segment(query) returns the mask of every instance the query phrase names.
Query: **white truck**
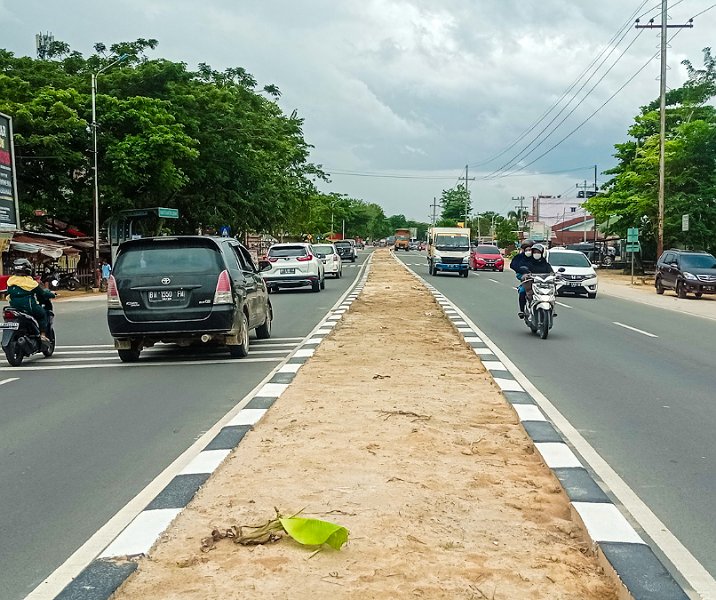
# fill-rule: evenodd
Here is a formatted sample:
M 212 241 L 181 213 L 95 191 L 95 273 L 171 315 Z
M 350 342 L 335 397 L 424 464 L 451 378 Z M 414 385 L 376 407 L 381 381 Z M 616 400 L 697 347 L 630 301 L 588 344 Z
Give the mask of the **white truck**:
M 463 277 L 468 277 L 469 273 L 470 247 L 470 229 L 455 227 L 433 227 L 429 231 L 428 263 L 430 275 L 436 275 L 440 272 L 454 272 Z

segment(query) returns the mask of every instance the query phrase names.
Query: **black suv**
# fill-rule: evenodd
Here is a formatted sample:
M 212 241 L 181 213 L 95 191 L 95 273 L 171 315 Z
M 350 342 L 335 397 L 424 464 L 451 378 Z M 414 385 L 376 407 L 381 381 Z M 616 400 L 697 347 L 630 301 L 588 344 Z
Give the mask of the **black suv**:
M 351 240 L 337 240 L 333 242 L 342 261 L 343 260 L 349 260 L 355 264 L 357 253 L 355 247 L 355 243 Z
M 688 293 L 692 292 L 698 298 L 704 294 L 716 294 L 716 258 L 709 253 L 671 249 L 664 252 L 657 262 L 656 268 L 655 285 L 657 294 L 663 294 L 666 289 L 674 289 L 679 298 L 686 298 Z
M 185 346 L 202 342 L 225 345 L 233 357 L 245 357 L 249 350 L 249 331 L 255 329 L 257 339 L 270 338 L 273 313 L 266 286 L 248 251 L 235 239 L 198 236 L 146 238 L 124 242 L 119 248 L 117 258 L 108 285 L 108 324 L 121 360 L 125 362 L 137 361 L 142 349 L 158 342 L 173 343 Z

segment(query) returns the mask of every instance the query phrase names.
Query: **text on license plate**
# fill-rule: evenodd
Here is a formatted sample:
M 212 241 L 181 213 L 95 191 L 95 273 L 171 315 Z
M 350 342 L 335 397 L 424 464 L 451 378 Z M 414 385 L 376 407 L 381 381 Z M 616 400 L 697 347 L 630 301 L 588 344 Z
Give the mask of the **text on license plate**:
M 280 274 L 285 275 L 290 274 L 294 274 L 295 272 L 295 268 L 281 268 L 280 270 Z
M 150 291 L 148 294 L 148 300 L 151 302 L 161 302 L 180 301 L 185 299 L 186 295 L 186 290 L 159 290 L 157 291 Z
M 581 282 L 577 282 L 573 281 L 574 282 L 569 282 L 569 286 L 575 287 L 583 285 L 582 284 Z
M 19 329 L 19 322 L 3 322 L 1 323 L 0 324 L 0 329 L 9 329 L 14 330 Z

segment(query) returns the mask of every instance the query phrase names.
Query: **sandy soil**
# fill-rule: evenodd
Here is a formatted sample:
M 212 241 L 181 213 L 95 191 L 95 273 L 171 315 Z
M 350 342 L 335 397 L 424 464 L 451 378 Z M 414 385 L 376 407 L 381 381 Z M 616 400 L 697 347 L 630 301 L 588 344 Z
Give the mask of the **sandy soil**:
M 477 358 L 458 337 L 429 294 L 383 250 L 377 251 L 369 281 L 362 295 L 289 388 L 206 485 L 115 597 L 122 600 L 154 598 L 204 599 L 209 598 L 331 598 L 560 599 L 603 600 L 617 597 L 616 588 L 600 567 L 581 528 L 571 520 L 567 500 L 550 471 L 541 463 L 524 431 Z M 286 515 L 304 508 L 304 515 L 331 520 L 350 528 L 350 540 L 340 551 L 313 552 L 287 538 L 266 546 L 244 547 L 223 539 L 208 553 L 201 552 L 201 540 L 215 528 L 262 523 L 272 517 L 276 506 Z

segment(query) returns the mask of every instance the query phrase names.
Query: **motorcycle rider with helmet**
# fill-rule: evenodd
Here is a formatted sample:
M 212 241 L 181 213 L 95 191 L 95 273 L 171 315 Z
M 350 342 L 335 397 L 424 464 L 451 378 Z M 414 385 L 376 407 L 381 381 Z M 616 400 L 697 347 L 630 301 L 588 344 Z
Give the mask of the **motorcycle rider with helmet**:
M 529 270 L 530 274 L 553 274 L 554 272 L 552 267 L 545 258 L 545 248 L 542 244 L 538 243 L 532 246 L 531 251 L 531 255 L 524 264 Z M 527 296 L 526 289 L 524 292 L 524 301 L 520 295 L 520 310 L 519 317 L 524 319 L 524 309 L 526 304 Z M 557 316 L 555 312 L 553 316 Z
M 46 342 L 50 342 L 47 336 L 48 316 L 46 310 L 42 304 L 52 298 L 56 297 L 56 294 L 40 285 L 33 277 L 33 267 L 29 260 L 21 258 L 13 262 L 13 274 L 7 281 L 8 288 L 7 293 L 10 300 L 10 306 L 16 309 L 31 315 L 37 320 L 40 330 L 41 339 Z
M 522 266 L 529 266 L 529 262 L 531 259 L 534 241 L 530 239 L 525 239 L 520 246 L 520 252 L 514 257 L 510 263 L 510 267 L 516 274 L 517 279 L 521 281 L 523 276 L 519 271 Z M 526 303 L 526 293 L 524 288 L 521 284 L 518 288 L 518 294 L 519 310 L 518 317 L 523 318 L 524 314 L 524 310 Z

